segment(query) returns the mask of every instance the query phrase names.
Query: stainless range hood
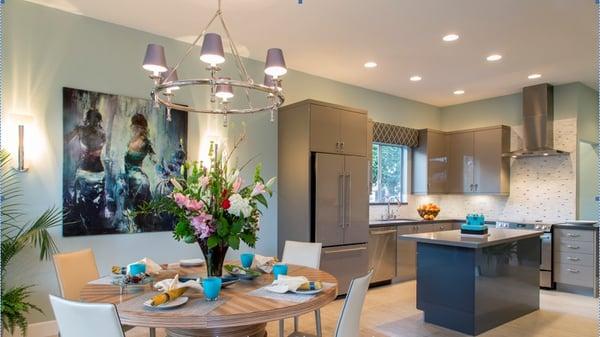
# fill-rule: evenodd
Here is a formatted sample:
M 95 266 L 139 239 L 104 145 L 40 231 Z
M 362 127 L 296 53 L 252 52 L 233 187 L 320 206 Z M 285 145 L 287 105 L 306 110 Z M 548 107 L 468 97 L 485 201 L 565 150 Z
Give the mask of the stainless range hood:
M 563 155 L 568 155 L 568 152 L 554 149 L 553 138 L 553 123 L 554 119 L 553 100 L 553 86 L 549 84 L 546 83 L 523 88 L 523 137 L 524 145 L 523 149 L 503 154 L 503 156 L 509 156 L 514 158 L 535 157 Z

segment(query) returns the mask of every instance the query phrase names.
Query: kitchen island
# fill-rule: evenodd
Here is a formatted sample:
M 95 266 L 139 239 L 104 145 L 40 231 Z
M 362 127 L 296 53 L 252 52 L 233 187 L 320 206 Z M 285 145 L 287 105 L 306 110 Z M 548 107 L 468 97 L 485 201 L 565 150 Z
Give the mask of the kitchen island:
M 403 235 L 403 240 L 413 240 L 417 242 L 417 309 L 424 311 L 424 321 L 472 335 L 477 335 L 512 320 L 539 309 L 539 283 L 540 241 L 539 237 L 542 233 L 537 231 L 489 228 L 489 237 L 485 238 L 462 237 L 459 230 Z

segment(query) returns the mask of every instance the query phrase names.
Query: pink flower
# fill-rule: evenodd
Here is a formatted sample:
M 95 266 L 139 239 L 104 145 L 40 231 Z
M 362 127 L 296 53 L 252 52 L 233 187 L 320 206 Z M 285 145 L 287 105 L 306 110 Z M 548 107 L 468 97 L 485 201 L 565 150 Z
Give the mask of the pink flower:
M 212 215 L 203 213 L 195 217 L 191 218 L 191 223 L 194 228 L 197 235 L 202 239 L 209 237 L 214 231 L 214 230 L 209 223 L 212 219 Z
M 241 176 L 240 178 L 239 175 L 233 183 L 232 189 L 232 193 L 237 193 L 240 189 L 243 182 Z
M 179 207 L 185 207 L 189 201 L 189 198 L 183 194 L 181 193 L 174 193 L 172 196 L 174 201 L 176 202 Z
M 205 176 L 204 176 L 200 178 L 200 184 L 202 188 L 204 188 L 208 185 L 210 181 L 209 177 Z
M 204 208 L 204 204 L 200 201 L 192 199 L 188 199 L 185 205 L 186 208 L 191 211 L 199 211 L 203 209 Z
M 265 192 L 265 185 L 259 182 L 257 182 L 251 194 L 252 197 L 263 193 Z

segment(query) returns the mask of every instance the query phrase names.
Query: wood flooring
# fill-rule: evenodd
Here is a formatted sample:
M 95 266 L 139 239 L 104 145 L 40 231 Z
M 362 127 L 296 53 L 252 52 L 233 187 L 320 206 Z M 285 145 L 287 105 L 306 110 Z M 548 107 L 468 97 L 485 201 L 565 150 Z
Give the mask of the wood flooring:
M 594 298 L 560 292 L 541 290 L 541 306 L 540 310 L 503 325 L 478 336 L 481 337 L 598 337 L 598 300 Z M 413 281 L 370 289 L 363 310 L 361 322 L 361 336 L 366 337 L 461 337 L 466 335 L 423 322 L 423 314 L 415 308 L 416 298 L 416 283 Z M 332 303 L 322 309 L 323 336 L 332 336 L 336 325 L 337 319 L 343 303 L 343 299 Z M 314 334 L 314 315 L 306 315 L 301 317 L 300 324 L 300 330 Z M 148 336 L 148 330 L 137 328 L 127 332 L 127 337 L 139 337 Z M 268 337 L 277 337 L 277 322 L 268 323 Z M 291 333 L 293 325 L 292 319 L 287 319 L 286 324 L 286 332 Z M 164 337 L 164 331 L 159 329 L 156 336 Z

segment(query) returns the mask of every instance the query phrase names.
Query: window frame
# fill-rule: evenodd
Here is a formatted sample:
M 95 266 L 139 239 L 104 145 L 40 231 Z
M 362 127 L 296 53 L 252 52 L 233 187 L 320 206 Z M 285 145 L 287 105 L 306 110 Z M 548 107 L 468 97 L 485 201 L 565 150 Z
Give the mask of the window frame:
M 372 145 L 377 145 L 378 152 L 377 157 L 379 162 L 376 181 L 378 185 L 381 180 L 382 171 L 381 160 L 381 146 L 400 147 L 401 149 L 401 166 L 402 170 L 401 189 L 402 190 L 400 203 L 403 205 L 408 205 L 408 198 L 410 181 L 408 176 L 410 173 L 409 165 L 410 161 L 410 147 L 403 145 L 393 144 L 378 142 L 372 142 Z M 384 201 L 379 201 L 371 202 L 369 199 L 369 205 L 386 205 L 389 203 Z M 373 160 L 372 160 L 369 168 L 370 172 L 370 176 L 374 174 L 373 171 Z M 370 200 L 371 193 L 369 193 L 369 198 Z M 370 150 L 372 151 L 372 146 Z M 371 184 L 371 181 L 368 182 Z

